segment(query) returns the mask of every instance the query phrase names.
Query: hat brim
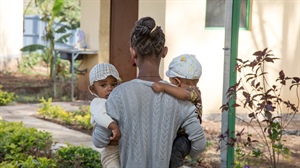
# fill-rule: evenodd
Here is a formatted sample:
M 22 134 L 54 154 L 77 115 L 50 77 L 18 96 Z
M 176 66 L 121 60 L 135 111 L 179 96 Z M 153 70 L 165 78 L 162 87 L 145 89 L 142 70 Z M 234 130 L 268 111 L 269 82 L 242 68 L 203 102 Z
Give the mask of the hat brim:
M 173 78 L 174 76 L 174 74 L 173 76 L 170 70 L 169 69 L 166 73 L 166 76 L 170 78 Z

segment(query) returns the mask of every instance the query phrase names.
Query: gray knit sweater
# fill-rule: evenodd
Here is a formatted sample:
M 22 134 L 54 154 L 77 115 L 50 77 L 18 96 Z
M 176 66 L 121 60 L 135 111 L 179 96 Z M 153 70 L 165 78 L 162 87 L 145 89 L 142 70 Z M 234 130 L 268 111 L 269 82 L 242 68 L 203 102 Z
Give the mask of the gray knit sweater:
M 172 145 L 178 130 L 180 127 L 184 128 L 189 137 L 192 146 L 190 154 L 193 158 L 205 150 L 206 140 L 202 128 L 195 112 L 196 109 L 194 105 L 188 101 L 181 101 L 165 93 L 157 93 L 152 90 L 151 85 L 154 83 L 152 82 L 135 79 L 124 83 L 114 89 L 107 100 L 106 106 L 107 112 L 119 125 L 122 135 L 122 137 L 119 142 L 120 156 L 120 163 L 122 168 L 168 168 L 170 160 Z M 96 124 L 92 137 L 93 142 L 95 146 L 101 148 L 106 146 L 109 142 L 111 131 Z

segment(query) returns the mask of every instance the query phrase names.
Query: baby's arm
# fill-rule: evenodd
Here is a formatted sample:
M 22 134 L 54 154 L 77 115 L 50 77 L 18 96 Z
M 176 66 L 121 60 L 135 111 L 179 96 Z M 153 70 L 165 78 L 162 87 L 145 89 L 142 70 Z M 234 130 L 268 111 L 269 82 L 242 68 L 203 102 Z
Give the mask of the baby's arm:
M 100 113 L 102 112 L 98 111 L 99 112 L 92 116 L 95 120 L 95 122 L 101 126 L 102 126 L 111 130 L 112 132 L 112 137 L 111 135 L 110 140 L 119 140 L 121 137 L 121 133 L 119 129 L 119 127 L 115 121 L 113 120 L 112 119 L 110 116 L 105 113 Z M 108 125 L 106 124 L 109 123 Z
M 104 102 L 100 100 L 101 99 L 93 101 L 90 107 L 91 114 L 91 121 L 93 125 L 94 123 L 92 122 L 95 122 L 101 126 L 110 129 L 112 132 L 112 136 L 109 138 L 112 140 L 119 140 L 121 137 L 121 133 L 119 129 L 119 127 L 115 121 L 106 113 L 105 102 L 103 103 Z
M 184 100 L 191 100 L 191 96 L 190 91 L 187 90 L 183 88 L 174 86 L 169 84 L 159 82 L 155 82 L 154 84 L 153 82 L 152 88 L 154 91 L 159 92 L 165 92 L 179 99 Z
M 202 104 L 201 93 L 197 86 L 191 86 L 187 88 L 176 87 L 172 85 L 164 83 L 158 82 L 156 82 L 152 84 L 152 89 L 157 92 L 165 92 L 177 98 L 182 100 L 186 100 L 190 101 L 194 104 L 195 104 L 197 108 L 197 112 L 199 116 L 200 124 L 202 123 Z

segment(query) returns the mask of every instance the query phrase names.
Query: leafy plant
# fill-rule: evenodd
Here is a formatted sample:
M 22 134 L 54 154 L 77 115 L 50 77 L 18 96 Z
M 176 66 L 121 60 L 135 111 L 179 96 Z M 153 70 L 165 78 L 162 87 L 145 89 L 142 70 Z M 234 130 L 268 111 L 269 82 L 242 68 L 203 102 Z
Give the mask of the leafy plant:
M 255 57 L 253 61 L 237 59 L 236 69 L 240 78 L 233 86 L 230 86 L 227 92 L 227 100 L 229 101 L 221 106 L 222 111 L 228 111 L 230 114 L 230 107 L 236 108 L 240 107 L 248 111 L 248 120 L 238 117 L 236 118 L 247 124 L 248 128 L 254 130 L 257 135 L 258 139 L 254 138 L 251 133 L 246 133 L 246 138 L 243 138 L 244 130 L 237 132 L 235 137 L 230 137 L 231 130 L 228 130 L 219 136 L 221 142 L 227 138 L 227 144 L 232 147 L 235 147 L 237 156 L 236 158 L 235 165 L 239 165 L 242 163 L 248 166 L 250 159 L 254 159 L 256 163 L 263 161 L 268 162 L 271 167 L 276 168 L 280 162 L 289 157 L 290 152 L 286 145 L 284 144 L 283 133 L 298 111 L 299 105 L 299 93 L 300 77 L 287 77 L 282 69 L 277 79 L 275 79 L 274 84 L 270 84 L 266 77 L 268 73 L 265 70 L 266 64 L 272 63 L 279 58 L 275 58 L 267 48 L 262 51 L 258 51 L 253 54 Z M 284 87 L 289 87 L 290 92 L 295 93 L 297 104 L 292 103 L 290 100 L 284 100 L 281 96 Z M 235 100 L 237 103 L 230 103 L 231 100 Z
M 74 168 L 88 167 L 92 168 L 97 167 L 101 168 L 100 153 L 92 148 L 81 146 L 75 146 L 69 145 L 66 147 L 61 148 L 55 153 L 53 153 L 51 148 L 53 144 L 53 140 L 51 135 L 49 132 L 39 131 L 34 128 L 26 128 L 20 121 L 19 123 L 13 122 L 7 122 L 0 120 L 0 167 L 9 168 L 14 168 L 18 167 L 27 168 L 33 168 L 37 167 L 42 168 L 53 168 L 76 167 Z
M 20 167 L 29 168 L 33 168 L 37 167 L 42 168 L 55 168 L 57 167 L 56 162 L 54 159 L 50 158 L 42 157 L 34 158 L 31 156 L 30 156 L 26 159 L 28 160 L 23 161 L 19 161 L 18 166 Z
M 43 58 L 41 53 L 37 52 L 32 52 L 27 55 L 23 55 L 22 58 L 21 63 L 20 61 L 19 70 L 20 68 L 21 72 L 24 72 L 28 71 L 29 67 L 31 69 L 35 66 L 42 62 Z M 45 61 L 46 63 L 46 60 Z
M 0 106 L 4 106 L 13 101 L 17 99 L 17 96 L 12 92 L 8 92 L 2 91 L 2 87 L 0 84 Z
M 50 133 L 46 132 L 39 131 L 34 128 L 26 128 L 22 123 L 6 122 L 0 120 L 0 162 L 7 161 L 7 162 L 18 161 L 25 161 L 30 156 L 34 157 L 32 158 L 45 157 L 50 158 L 52 154 L 51 147 L 53 141 L 52 137 Z
M 46 46 L 38 44 L 34 44 L 26 46 L 21 49 L 22 52 L 31 52 L 35 51 L 42 50 L 46 57 L 44 60 L 46 63 L 50 63 L 50 77 L 52 77 L 53 71 L 54 58 L 54 54 L 55 42 L 65 43 L 72 33 L 65 34 L 67 30 L 71 30 L 75 29 L 79 27 L 79 19 L 72 17 L 73 16 L 67 13 L 71 12 L 71 14 L 73 10 L 78 10 L 74 4 L 69 3 L 65 3 L 65 0 L 34 0 L 35 4 L 41 12 L 41 20 L 47 23 L 45 29 L 46 34 L 45 39 L 49 45 Z M 64 34 L 57 39 L 55 39 L 55 34 Z M 58 19 L 58 23 L 54 23 L 55 19 Z M 59 25 L 64 22 L 69 24 Z
M 102 168 L 102 165 L 100 159 L 100 154 L 98 151 L 91 149 L 93 148 L 89 148 L 82 146 L 76 146 L 68 145 L 68 147 L 60 148 L 56 153 L 56 159 L 59 164 L 58 166 L 59 168 L 72 167 L 79 167 L 92 168 L 96 167 L 98 168 Z
M 82 128 L 87 129 L 91 129 L 92 127 L 91 123 L 90 125 L 90 120 L 91 116 L 89 106 L 82 106 L 78 108 L 80 109 L 74 112 L 68 112 L 64 109 L 61 107 L 57 105 L 52 105 L 52 98 L 50 98 L 47 100 L 46 101 L 43 97 L 41 100 L 41 104 L 38 109 L 38 114 L 44 118 L 56 119 L 63 122 L 64 124 L 71 125 L 76 125 Z

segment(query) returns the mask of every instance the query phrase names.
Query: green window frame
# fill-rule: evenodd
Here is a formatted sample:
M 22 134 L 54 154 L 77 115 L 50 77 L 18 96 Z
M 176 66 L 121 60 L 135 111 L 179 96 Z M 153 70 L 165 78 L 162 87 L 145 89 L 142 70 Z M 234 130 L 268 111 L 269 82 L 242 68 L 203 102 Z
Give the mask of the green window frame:
M 205 24 L 205 28 L 214 29 L 224 29 L 225 19 L 225 0 L 206 0 L 206 9 Z M 249 26 L 250 0 L 240 0 L 241 7 L 240 10 L 240 29 L 242 29 L 249 30 Z

